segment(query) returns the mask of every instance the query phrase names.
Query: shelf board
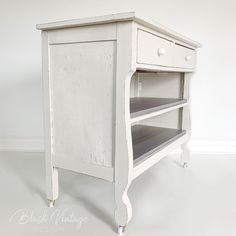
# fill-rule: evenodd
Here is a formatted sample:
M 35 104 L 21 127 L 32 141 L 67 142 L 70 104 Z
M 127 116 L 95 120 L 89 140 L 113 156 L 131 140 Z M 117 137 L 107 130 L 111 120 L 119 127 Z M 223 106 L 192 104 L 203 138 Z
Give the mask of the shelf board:
M 145 97 L 135 97 L 130 99 L 130 107 L 131 123 L 135 122 L 155 116 L 169 111 L 175 109 L 182 107 L 188 104 L 186 99 L 162 98 L 146 97 Z
M 169 144 L 186 134 L 186 131 L 182 130 L 166 128 L 149 126 L 145 125 L 135 125 L 131 127 L 132 133 L 133 153 L 133 157 L 134 165 L 143 161 L 160 150 L 164 148 Z

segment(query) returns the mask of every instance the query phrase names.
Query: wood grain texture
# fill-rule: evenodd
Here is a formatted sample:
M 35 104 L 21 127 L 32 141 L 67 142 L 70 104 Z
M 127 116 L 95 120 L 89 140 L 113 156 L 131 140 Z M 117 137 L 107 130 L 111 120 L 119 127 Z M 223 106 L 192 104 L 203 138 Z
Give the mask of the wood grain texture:
M 158 127 L 142 125 L 134 125 L 133 127 L 132 125 L 133 156 L 134 164 L 136 164 L 146 159 L 162 149 L 185 134 L 187 132 L 183 130 L 173 129 Z
M 143 115 L 162 110 L 168 108 L 183 104 L 187 102 L 187 100 L 185 99 L 168 98 L 164 98 L 144 97 L 136 97 L 130 99 L 130 108 L 131 118 L 135 118 L 135 117 Z
M 146 171 L 154 165 L 158 163 L 160 160 L 166 156 L 171 152 L 177 148 L 184 143 L 185 143 L 188 138 L 187 134 L 183 135 L 183 136 L 172 142 L 164 148 L 157 152 L 153 154 L 153 155 L 139 163 L 136 164 L 133 169 L 133 179 L 137 178 L 139 176 L 144 172 Z

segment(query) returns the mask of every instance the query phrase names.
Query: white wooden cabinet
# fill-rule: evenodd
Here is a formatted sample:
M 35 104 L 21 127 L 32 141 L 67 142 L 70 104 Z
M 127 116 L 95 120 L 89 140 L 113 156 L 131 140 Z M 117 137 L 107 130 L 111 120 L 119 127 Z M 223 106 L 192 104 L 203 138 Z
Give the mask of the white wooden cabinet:
M 187 145 L 191 131 L 190 123 L 189 82 L 195 67 L 196 51 L 200 44 L 160 25 L 136 16 L 134 12 L 36 25 L 42 32 L 43 76 L 44 94 L 45 139 L 46 155 L 46 175 L 47 197 L 50 201 L 51 207 L 58 196 L 58 169 L 61 168 L 93 176 L 114 182 L 115 190 L 115 218 L 120 234 L 131 218 L 132 210 L 127 191 L 133 179 L 155 164 L 169 153 L 178 147 L 182 145 L 182 164 L 186 166 L 189 159 L 189 151 Z

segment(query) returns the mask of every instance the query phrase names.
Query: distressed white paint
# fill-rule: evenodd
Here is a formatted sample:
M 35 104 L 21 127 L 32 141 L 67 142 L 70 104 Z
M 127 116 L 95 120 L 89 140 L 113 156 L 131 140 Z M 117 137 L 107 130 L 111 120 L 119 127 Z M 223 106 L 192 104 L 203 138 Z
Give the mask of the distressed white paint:
M 49 75 L 50 66 L 49 65 L 49 59 L 48 54 L 49 56 L 48 45 L 48 32 L 44 31 L 46 32 L 42 32 L 42 51 L 43 73 L 43 78 L 44 106 L 44 124 L 45 146 L 45 154 L 46 186 L 46 190 L 47 198 L 50 200 L 54 200 L 58 198 L 58 171 L 53 161 L 51 154 L 53 153 L 52 136 L 52 122 L 53 124 L 51 113 L 51 106 L 52 108 L 51 99 L 51 91 Z
M 116 40 L 116 26 L 115 22 L 110 24 L 98 25 L 94 26 L 94 25 L 84 27 L 70 28 L 54 30 L 50 32 L 49 44 L 76 43 L 82 42 L 97 41 L 112 40 Z M 92 37 L 90 36 L 93 35 Z
M 120 13 L 95 17 L 84 18 L 72 20 L 63 21 L 51 23 L 39 24 L 37 25 L 37 29 L 45 30 L 49 30 L 61 28 L 67 28 L 79 26 L 102 24 L 114 22 L 133 21 L 139 23 L 139 24 L 149 28 L 167 36 L 168 37 L 172 37 L 176 39 L 193 47 L 199 47 L 202 45 L 197 42 L 172 30 L 160 24 L 149 19 L 145 16 L 139 16 L 134 12 L 129 12 L 127 13 Z
M 190 151 L 188 142 L 190 138 L 191 134 L 191 121 L 190 94 L 190 84 L 192 73 L 186 73 L 184 74 L 183 93 L 183 98 L 187 99 L 189 102 L 189 106 L 186 106 L 182 108 L 182 128 L 187 131 L 187 135 L 188 137 L 186 141 L 186 142 L 181 145 L 182 150 L 181 159 L 183 166 L 189 165 L 188 164 L 190 156 Z
M 46 158 L 47 174 L 47 186 L 53 188 L 48 190 L 48 198 L 54 201 L 57 196 L 57 168 L 64 168 L 115 182 L 115 218 L 118 226 L 125 227 L 132 217 L 132 208 L 127 193 L 132 180 L 148 169 L 173 150 L 182 145 L 184 160 L 189 159 L 186 144 L 190 136 L 189 93 L 189 82 L 191 73 L 186 73 L 194 70 L 194 61 L 188 64 L 185 59 L 188 55 L 190 50 L 194 53 L 199 44 L 160 25 L 155 25 L 145 20 L 138 18 L 132 13 L 107 16 L 39 25 L 38 28 L 43 30 L 43 69 L 45 112 L 45 131 L 47 146 Z M 187 102 L 183 108 L 177 106 L 155 114 L 151 122 L 164 127 L 184 128 L 187 133 L 148 158 L 133 166 L 133 154 L 130 111 L 130 96 L 148 96 L 158 96 L 177 98 L 186 98 Z M 180 72 L 171 74 L 175 77 L 167 75 L 165 80 L 158 80 L 152 83 L 145 83 L 145 73 L 142 80 L 136 72 L 140 68 L 145 71 Z M 168 52 L 168 57 L 163 60 L 158 58 Z M 132 78 L 138 78 L 138 82 L 131 82 Z M 140 29 L 145 29 L 145 33 L 140 35 Z M 163 112 L 164 120 L 159 116 Z M 158 77 L 165 76 L 165 74 L 159 74 Z M 184 109 L 181 116 L 180 109 Z M 182 42 L 182 49 L 179 48 Z
M 115 203 L 116 201 L 115 219 L 118 226 L 125 227 L 132 217 L 132 208 L 127 193 L 132 180 L 133 170 L 133 156 L 131 132 L 130 117 L 130 87 L 132 76 L 136 69 L 135 67 L 136 51 L 136 43 L 133 48 L 133 42 L 136 38 L 137 32 L 135 23 L 123 22 L 118 24 L 117 31 L 117 59 L 116 82 L 116 126 L 115 149 Z
M 166 66 L 173 66 L 173 52 L 174 44 L 173 42 L 154 35 L 142 30 L 138 30 L 138 49 L 137 62 L 143 64 L 157 65 Z
M 115 41 L 102 41 L 98 42 L 88 42 L 50 45 L 50 72 L 52 95 L 53 140 L 53 152 L 55 156 L 66 161 L 71 158 L 76 163 L 79 161 L 100 165 L 108 167 L 112 167 L 114 131 L 114 120 L 113 116 L 114 100 L 114 93 L 113 89 L 115 84 L 114 71 Z
M 181 67 L 190 68 L 194 68 L 195 64 L 196 51 L 183 46 L 175 45 L 174 59 L 174 63 L 175 67 Z

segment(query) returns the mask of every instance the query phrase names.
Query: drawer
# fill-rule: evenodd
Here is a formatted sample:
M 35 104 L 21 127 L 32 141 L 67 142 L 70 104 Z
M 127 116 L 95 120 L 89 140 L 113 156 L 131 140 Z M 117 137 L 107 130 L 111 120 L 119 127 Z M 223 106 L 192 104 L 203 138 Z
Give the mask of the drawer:
M 177 45 L 175 45 L 174 61 L 174 65 L 175 67 L 184 68 L 194 68 L 195 65 L 195 61 L 196 51 L 192 49 L 187 48 L 183 46 Z
M 173 65 L 174 43 L 170 41 L 157 36 L 147 32 L 139 29 L 138 32 L 138 40 L 137 63 L 156 65 L 165 66 L 171 66 Z

